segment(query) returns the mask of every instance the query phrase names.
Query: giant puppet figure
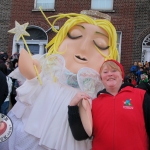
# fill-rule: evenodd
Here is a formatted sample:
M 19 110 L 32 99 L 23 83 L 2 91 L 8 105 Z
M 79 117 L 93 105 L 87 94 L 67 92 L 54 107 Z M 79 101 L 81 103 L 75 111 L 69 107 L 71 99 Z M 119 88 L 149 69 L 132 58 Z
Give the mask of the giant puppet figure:
M 53 23 L 50 23 L 55 32 L 54 24 L 57 20 L 68 17 L 68 19 L 58 32 L 54 38 L 48 43 L 47 48 L 49 48 L 48 54 L 30 59 L 27 52 L 23 49 L 20 54 L 19 65 L 20 71 L 26 79 L 23 85 L 17 89 L 17 96 L 16 98 L 17 102 L 9 113 L 9 116 L 13 123 L 13 132 L 9 139 L 0 144 L 0 149 L 7 150 L 50 150 L 91 150 L 91 140 L 75 141 L 69 127 L 67 111 L 68 111 L 67 107 L 72 99 L 78 91 L 82 91 L 88 94 L 91 98 L 95 98 L 98 91 L 103 88 L 103 86 L 100 80 L 99 73 L 100 68 L 104 60 L 112 58 L 117 60 L 118 56 L 118 52 L 116 48 L 117 37 L 115 28 L 109 20 L 107 15 L 104 15 L 99 12 L 91 11 L 83 11 L 82 14 L 71 13 L 69 14 L 61 14 L 47 18 L 49 19 L 56 17 Z M 42 86 L 38 81 L 37 76 L 34 69 L 33 64 L 36 65 L 40 77 L 42 82 Z M 89 15 L 95 14 L 94 18 L 89 16 Z M 96 19 L 102 17 L 102 19 Z

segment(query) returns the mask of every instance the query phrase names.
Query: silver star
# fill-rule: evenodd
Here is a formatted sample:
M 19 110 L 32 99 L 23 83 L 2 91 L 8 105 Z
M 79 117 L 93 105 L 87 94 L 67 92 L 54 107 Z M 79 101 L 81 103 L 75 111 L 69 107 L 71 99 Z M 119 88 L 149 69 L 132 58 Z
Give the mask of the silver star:
M 21 37 L 21 36 L 25 35 L 23 36 L 30 36 L 30 34 L 29 33 L 25 31 L 29 23 L 25 23 L 21 25 L 16 21 L 15 22 L 15 28 L 12 29 L 7 32 L 17 35 L 16 36 L 16 40 L 18 41 Z

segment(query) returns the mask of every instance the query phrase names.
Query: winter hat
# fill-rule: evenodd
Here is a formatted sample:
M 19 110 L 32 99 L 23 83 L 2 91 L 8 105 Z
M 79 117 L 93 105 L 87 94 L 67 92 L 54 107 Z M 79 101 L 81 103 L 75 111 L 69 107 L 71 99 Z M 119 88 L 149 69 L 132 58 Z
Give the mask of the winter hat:
M 104 61 L 104 63 L 102 65 L 106 62 L 110 61 L 114 62 L 117 66 L 119 66 L 120 69 L 122 73 L 122 77 L 124 80 L 124 74 L 125 76 L 123 67 L 118 61 L 111 59 L 108 60 Z

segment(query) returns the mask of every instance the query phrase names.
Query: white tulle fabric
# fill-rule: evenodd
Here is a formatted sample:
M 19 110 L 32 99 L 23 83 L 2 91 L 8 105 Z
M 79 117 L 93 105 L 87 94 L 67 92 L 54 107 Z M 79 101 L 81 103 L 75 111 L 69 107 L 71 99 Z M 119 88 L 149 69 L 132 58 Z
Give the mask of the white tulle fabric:
M 23 150 L 27 149 L 32 150 L 46 150 L 44 149 L 53 150 L 91 150 L 91 140 L 76 141 L 73 137 L 69 125 L 68 120 L 67 107 L 72 99 L 78 91 L 82 91 L 87 93 L 93 98 L 95 98 L 98 91 L 104 88 L 100 80 L 99 74 L 91 68 L 83 68 L 79 70 L 77 74 L 74 74 L 65 68 L 65 61 L 62 55 L 54 54 L 48 57 L 42 56 L 39 60 L 42 67 L 42 71 L 40 75 L 42 82 L 41 86 L 36 78 L 30 80 L 26 80 L 22 86 L 17 89 L 17 102 L 10 112 L 9 115 L 13 121 L 14 129 L 12 136 L 8 140 L 2 144 L 4 150 L 7 146 L 7 150 Z M 27 147 L 27 143 L 29 143 L 29 147 Z
M 21 85 L 25 82 L 26 78 L 21 74 L 19 68 L 18 67 L 8 75 L 10 77 L 18 80 L 19 84 L 20 85 Z

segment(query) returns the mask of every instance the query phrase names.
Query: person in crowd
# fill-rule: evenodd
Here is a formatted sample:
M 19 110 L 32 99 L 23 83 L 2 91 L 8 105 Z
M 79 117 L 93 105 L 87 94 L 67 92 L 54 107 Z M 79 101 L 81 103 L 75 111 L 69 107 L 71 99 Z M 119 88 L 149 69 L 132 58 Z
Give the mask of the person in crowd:
M 11 62 L 11 60 L 9 56 L 6 61 L 7 62 Z
M 141 81 L 140 79 L 139 84 L 142 82 L 148 82 L 148 75 L 144 74 L 141 74 Z
M 12 62 L 13 66 L 14 69 L 18 67 L 18 59 L 14 59 Z
M 12 81 L 10 77 L 8 76 L 7 75 L 7 68 L 5 64 L 3 63 L 1 64 L 0 65 L 0 70 L 5 74 L 7 82 L 8 90 L 8 94 L 4 102 L 1 106 L 1 112 L 6 115 L 7 115 L 9 107 L 10 101 L 10 96 L 12 89 Z
M 131 83 L 131 74 L 133 73 L 129 72 L 126 76 L 125 74 L 124 82 Z
M 147 64 L 149 63 L 145 64 L 145 73 L 148 74 L 149 68 L 149 64 Z
M 131 84 L 135 86 L 137 85 L 136 77 L 133 73 L 131 76 Z
M 19 59 L 19 55 L 21 55 L 17 52 L 13 54 L 12 54 L 10 58 L 12 60 L 10 61 L 18 60 Z
M 141 79 L 141 74 L 143 74 L 143 67 L 140 67 L 138 71 L 136 72 L 137 80 L 137 84 L 139 84 L 139 82 Z
M 10 58 L 11 61 L 13 65 L 13 68 L 16 68 L 18 65 L 19 56 L 20 54 L 16 52 L 16 53 L 13 54 Z
M 148 60 L 147 62 L 146 60 L 144 65 L 149 65 Z
M 1 112 L 1 107 L 6 98 L 8 94 L 8 87 L 6 79 L 6 75 L 1 71 L 0 72 L 0 114 Z
M 149 69 L 150 71 L 150 60 L 148 63 Z
M 7 68 L 5 64 L 6 63 L 1 63 L 0 65 L 0 69 L 3 73 L 3 75 L 4 73 L 6 77 L 7 75 Z
M 143 74 L 147 74 L 148 69 L 146 65 L 143 65 Z
M 8 54 L 5 52 L 0 51 L 0 60 L 1 60 L 5 63 L 8 58 Z
M 139 68 L 143 67 L 143 63 L 142 62 L 138 62 L 138 68 Z
M 11 61 L 9 62 L 10 61 L 6 61 L 6 63 L 5 63 L 7 67 L 7 75 L 8 75 L 14 70 L 13 65 Z
M 16 65 L 16 69 L 14 70 L 12 63 L 13 62 L 6 62 L 7 66 L 8 75 L 12 80 L 12 91 L 10 95 L 11 105 L 12 108 L 16 103 L 16 99 L 15 98 L 17 95 L 16 91 L 18 87 L 22 85 L 25 81 L 26 80 L 25 77 L 24 78 L 20 72 L 19 73 L 19 69 Z M 18 66 L 18 63 L 17 64 Z
M 147 74 L 148 76 L 148 80 L 150 80 L 150 70 L 149 69 Z
M 12 108 L 16 103 L 16 99 L 15 99 L 17 95 L 16 91 L 19 86 L 17 79 L 15 79 L 11 77 L 10 77 L 12 81 L 12 89 L 10 95 L 10 103 Z M 8 77 L 9 77 L 9 76 L 8 75 Z
M 102 82 L 104 85 L 105 89 L 99 91 L 96 98 L 92 101 L 92 108 L 93 130 L 92 137 L 93 135 L 92 141 L 93 139 L 92 146 L 92 150 L 112 150 L 110 149 L 117 150 L 148 150 L 150 139 L 150 96 L 144 89 L 134 88 L 132 84 L 127 83 L 123 83 L 124 73 L 123 68 L 121 64 L 114 60 L 106 60 L 103 64 L 100 70 L 100 75 Z M 70 127 L 73 135 L 76 140 L 81 140 L 86 139 L 90 137 L 85 131 L 80 118 L 78 104 L 83 99 L 88 99 L 87 94 L 83 93 L 77 93 L 70 103 L 68 107 L 68 113 L 69 117 L 68 118 Z
M 130 72 L 134 74 L 136 77 L 136 73 L 138 70 L 138 66 L 137 62 L 134 62 L 133 66 L 130 68 Z

